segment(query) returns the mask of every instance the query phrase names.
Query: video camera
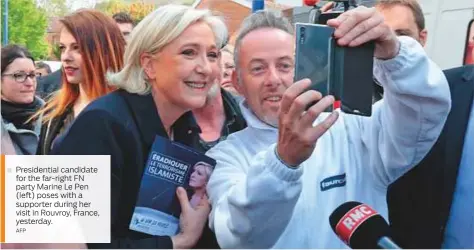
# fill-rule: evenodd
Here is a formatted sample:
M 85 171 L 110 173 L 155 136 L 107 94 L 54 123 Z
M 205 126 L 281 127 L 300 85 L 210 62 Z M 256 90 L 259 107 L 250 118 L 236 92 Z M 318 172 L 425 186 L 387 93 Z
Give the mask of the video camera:
M 330 1 L 320 1 L 315 5 L 314 5 L 312 10 L 310 12 L 309 19 L 309 23 L 320 24 L 326 24 L 328 20 L 338 17 L 342 13 L 358 6 L 356 1 L 354 0 L 334 0 Z M 331 2 L 335 3 L 331 11 L 323 13 L 320 9 L 326 4 Z

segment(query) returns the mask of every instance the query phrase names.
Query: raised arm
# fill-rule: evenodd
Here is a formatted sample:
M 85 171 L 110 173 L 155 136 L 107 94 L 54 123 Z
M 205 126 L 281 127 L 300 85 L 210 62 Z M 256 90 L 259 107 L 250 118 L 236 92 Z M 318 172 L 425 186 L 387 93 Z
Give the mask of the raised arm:
M 362 130 L 362 139 L 367 148 L 371 163 L 372 171 L 377 179 L 385 186 L 394 181 L 421 161 L 423 157 L 427 154 L 438 138 L 441 132 L 451 107 L 450 90 L 446 79 L 441 69 L 430 60 L 419 43 L 410 37 L 400 37 L 401 45 L 398 56 L 388 61 L 376 60 L 374 74 L 384 87 L 384 99 L 375 105 L 373 116 L 369 119 L 360 119 L 360 130 Z
M 215 232 L 220 248 L 271 248 L 276 242 L 292 217 L 293 210 L 302 188 L 301 177 L 303 169 L 299 168 L 292 169 L 281 163 L 276 157 L 273 146 L 255 157 L 249 157 L 247 161 L 244 156 L 236 156 L 236 149 L 241 145 L 233 143 L 238 139 L 233 139 L 219 144 L 207 154 L 217 160 L 217 165 L 208 184 L 208 192 L 212 208 L 210 219 L 211 229 Z

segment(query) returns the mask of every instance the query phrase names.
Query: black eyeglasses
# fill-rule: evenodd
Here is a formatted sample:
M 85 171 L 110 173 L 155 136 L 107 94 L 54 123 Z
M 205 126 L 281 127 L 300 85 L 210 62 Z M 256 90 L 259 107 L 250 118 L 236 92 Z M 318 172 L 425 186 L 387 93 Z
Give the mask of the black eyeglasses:
M 41 77 L 42 74 L 38 72 L 30 72 L 29 74 L 25 72 L 15 72 L 17 73 L 9 74 L 4 74 L 1 76 L 12 76 L 16 82 L 20 83 L 24 83 L 28 77 L 33 80 L 37 78 L 35 77 Z

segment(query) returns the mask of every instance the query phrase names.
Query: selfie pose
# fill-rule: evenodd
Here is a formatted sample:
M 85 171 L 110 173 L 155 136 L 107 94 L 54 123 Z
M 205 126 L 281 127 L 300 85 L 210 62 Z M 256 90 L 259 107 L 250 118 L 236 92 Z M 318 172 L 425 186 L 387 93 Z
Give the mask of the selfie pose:
M 373 40 L 376 44 L 374 56 L 374 72 L 377 79 L 385 88 L 385 97 L 373 106 L 371 117 L 348 114 L 338 111 L 323 112 L 334 104 L 334 98 L 309 89 L 311 82 L 306 79 L 293 83 L 295 38 L 293 28 L 287 19 L 270 11 L 257 12 L 245 19 L 239 31 L 236 41 L 236 71 L 234 75 L 235 85 L 245 97 L 245 102 L 240 106 L 249 127 L 232 135 L 207 152 L 217 163 L 207 187 L 212 207 L 210 223 L 222 248 L 346 248 L 345 243 L 339 239 L 330 227 L 329 216 L 340 205 L 348 201 L 362 202 L 377 210 L 384 218 L 388 217 L 386 194 L 388 185 L 415 166 L 429 151 L 439 136 L 451 107 L 449 88 L 443 72 L 428 57 L 419 43 L 410 37 L 399 37 L 384 23 L 381 15 L 372 8 L 358 7 L 328 21 L 328 25 L 335 28 L 334 36 L 339 46 L 357 46 Z M 377 248 L 377 242 L 367 239 L 368 248 Z M 361 84 L 355 80 L 351 84 Z

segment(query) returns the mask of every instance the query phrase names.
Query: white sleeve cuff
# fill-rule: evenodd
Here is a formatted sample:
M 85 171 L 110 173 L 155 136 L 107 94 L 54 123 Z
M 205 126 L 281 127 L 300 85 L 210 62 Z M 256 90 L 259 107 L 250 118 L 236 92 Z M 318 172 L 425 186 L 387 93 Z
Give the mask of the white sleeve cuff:
M 277 154 L 276 149 L 276 144 L 274 144 L 268 152 L 265 158 L 265 164 L 268 168 L 269 171 L 279 178 L 286 181 L 296 181 L 302 176 L 303 172 L 303 168 L 299 166 L 295 167 L 291 167 L 287 165 L 281 160 Z
M 419 42 L 410 37 L 404 36 L 400 36 L 398 39 L 400 43 L 399 52 L 393 59 L 383 60 L 375 58 L 374 63 L 375 69 L 379 68 L 383 69 L 387 72 L 395 72 L 402 69 L 408 65 L 412 65 L 409 62 L 413 60 L 413 55 L 421 52 L 425 53 L 423 48 Z

